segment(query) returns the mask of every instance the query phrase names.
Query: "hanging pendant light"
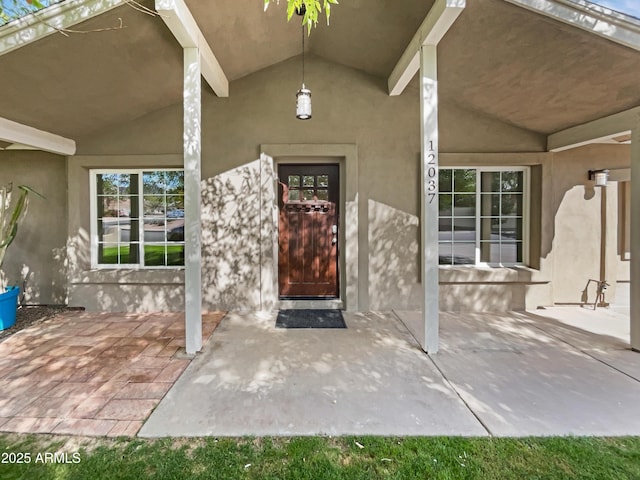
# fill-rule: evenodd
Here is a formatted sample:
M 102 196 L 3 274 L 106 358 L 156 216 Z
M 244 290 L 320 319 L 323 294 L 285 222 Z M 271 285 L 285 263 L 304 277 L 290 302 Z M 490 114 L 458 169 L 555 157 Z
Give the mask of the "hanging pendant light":
M 296 98 L 296 117 L 301 120 L 311 119 L 312 117 L 311 90 L 307 89 L 303 82 L 301 89 L 297 91 Z
M 305 51 L 304 47 L 305 33 L 305 27 L 303 23 L 302 30 L 302 85 L 296 96 L 296 118 L 303 120 L 307 120 L 312 118 L 311 91 L 306 87 L 304 82 L 305 64 Z M 297 14 L 301 16 L 305 14 L 306 8 L 304 3 L 301 8 L 296 11 Z

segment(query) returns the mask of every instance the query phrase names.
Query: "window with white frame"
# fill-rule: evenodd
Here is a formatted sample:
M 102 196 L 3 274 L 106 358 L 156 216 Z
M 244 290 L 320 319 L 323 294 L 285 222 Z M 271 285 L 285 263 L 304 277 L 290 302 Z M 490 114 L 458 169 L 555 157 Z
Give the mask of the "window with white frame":
M 92 262 L 93 267 L 175 267 L 184 265 L 184 171 L 175 169 L 139 170 L 124 169 L 120 170 L 91 170 Z
M 439 168 L 439 264 L 444 265 L 514 265 L 527 263 L 528 201 L 528 169 L 515 168 Z

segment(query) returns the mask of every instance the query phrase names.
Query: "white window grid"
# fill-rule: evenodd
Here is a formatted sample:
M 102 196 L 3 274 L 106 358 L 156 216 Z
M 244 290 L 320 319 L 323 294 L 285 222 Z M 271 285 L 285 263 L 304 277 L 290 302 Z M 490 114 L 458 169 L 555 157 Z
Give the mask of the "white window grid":
M 184 245 L 185 241 L 144 242 L 144 203 L 143 174 L 146 172 L 184 172 L 182 168 L 152 168 L 132 169 L 128 168 L 112 169 L 90 169 L 90 210 L 91 268 L 98 269 L 165 269 L 169 270 L 184 269 L 184 265 L 152 265 L 148 266 L 144 264 L 145 259 L 144 245 Z M 138 175 L 138 198 L 140 215 L 138 219 L 138 253 L 139 263 L 125 263 L 107 264 L 98 262 L 98 246 L 100 242 L 98 231 L 97 202 L 98 198 L 97 189 L 97 176 L 102 174 L 115 174 Z M 121 244 L 120 237 L 118 237 L 117 243 L 118 251 Z
M 476 177 L 475 206 L 475 262 L 472 264 L 441 264 L 440 267 L 498 267 L 521 266 L 529 264 L 530 208 L 530 168 L 525 166 L 496 166 L 486 167 L 464 166 L 441 166 L 439 170 L 474 170 Z M 483 262 L 481 259 L 481 244 L 484 243 L 481 239 L 481 224 L 483 217 L 481 214 L 481 198 L 482 194 L 481 183 L 481 178 L 482 174 L 487 172 L 522 172 L 523 176 L 522 195 L 522 261 L 505 263 L 499 262 Z M 451 243 L 453 247 L 456 242 L 452 240 L 451 242 L 438 242 L 441 243 Z M 452 222 L 455 217 L 452 204 Z

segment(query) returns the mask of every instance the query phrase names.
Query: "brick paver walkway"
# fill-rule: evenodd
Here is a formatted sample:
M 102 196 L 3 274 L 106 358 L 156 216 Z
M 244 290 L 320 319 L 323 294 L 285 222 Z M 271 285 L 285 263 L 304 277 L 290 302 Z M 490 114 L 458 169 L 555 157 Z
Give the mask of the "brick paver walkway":
M 18 332 L 0 343 L 0 431 L 27 433 L 48 433 L 101 436 L 135 436 L 145 420 L 191 361 L 176 355 L 180 348 L 184 349 L 184 313 L 123 314 L 78 312 L 70 312 L 55 317 L 43 323 Z M 215 312 L 203 315 L 203 339 L 207 341 L 225 313 Z

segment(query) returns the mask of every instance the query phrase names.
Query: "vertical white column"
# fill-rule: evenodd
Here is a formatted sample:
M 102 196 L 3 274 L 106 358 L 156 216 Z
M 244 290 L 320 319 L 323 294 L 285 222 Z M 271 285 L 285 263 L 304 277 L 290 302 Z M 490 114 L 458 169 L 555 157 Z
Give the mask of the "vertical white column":
M 421 150 L 422 157 L 421 170 L 423 187 L 422 192 L 422 210 L 421 214 L 422 236 L 422 280 L 424 300 L 423 307 L 424 329 L 424 341 L 422 346 L 425 352 L 431 354 L 437 352 L 439 347 L 439 287 L 438 232 L 438 109 L 437 82 L 437 47 L 433 45 L 423 45 L 421 49 L 420 76 L 420 101 L 422 145 Z
M 630 341 L 631 347 L 635 350 L 640 351 L 640 219 L 637 217 L 640 212 L 640 119 L 638 119 L 632 132 L 631 155 L 631 240 L 630 244 L 631 264 L 630 299 Z
M 184 96 L 183 100 L 184 110 L 183 132 L 184 148 L 185 236 L 185 326 L 186 348 L 187 354 L 194 354 L 202 348 L 202 310 L 201 301 L 202 297 L 201 284 L 201 193 L 200 189 L 201 175 L 201 75 L 200 54 L 198 48 L 184 48 Z

